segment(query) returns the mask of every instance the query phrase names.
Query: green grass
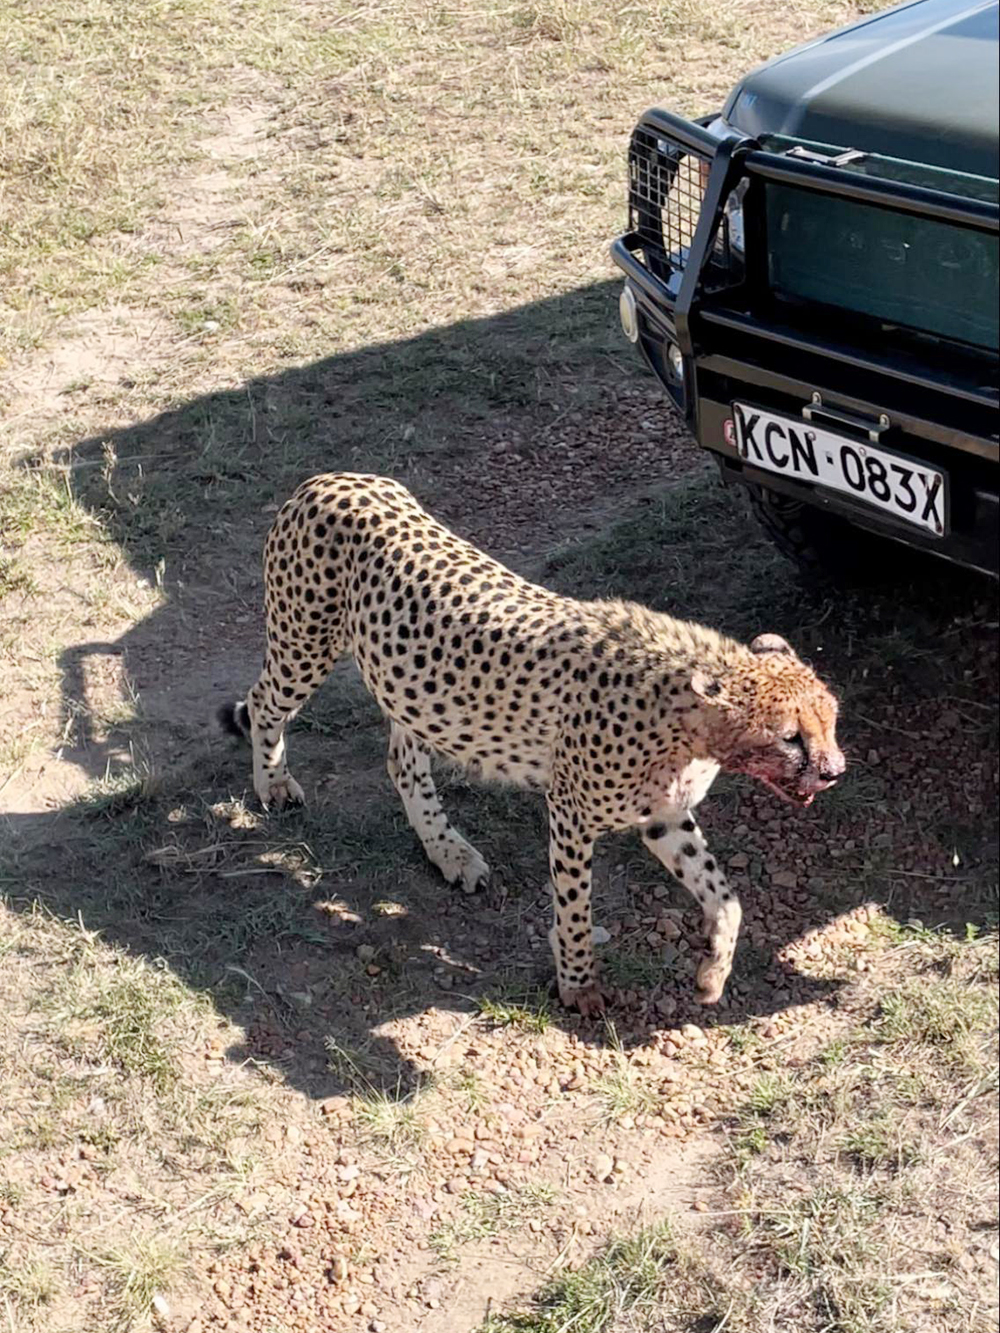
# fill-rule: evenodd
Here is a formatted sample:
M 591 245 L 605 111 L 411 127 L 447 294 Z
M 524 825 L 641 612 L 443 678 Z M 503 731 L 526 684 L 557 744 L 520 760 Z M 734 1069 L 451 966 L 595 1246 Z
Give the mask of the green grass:
M 908 1044 L 932 1048 L 936 1060 L 960 1067 L 976 1068 L 982 1060 L 982 1032 L 997 1018 L 997 1001 L 995 992 L 971 987 L 963 977 L 924 978 L 910 980 L 882 996 L 875 1032 L 878 1039 L 892 1045 Z
M 191 997 L 170 973 L 122 955 L 114 965 L 97 959 L 89 946 L 45 1003 L 64 1033 L 67 1047 L 97 1063 L 108 1061 L 124 1073 L 147 1082 L 154 1094 L 163 1094 L 175 1084 L 179 1075 L 176 1050 L 178 1033 L 170 1041 L 165 1031 L 191 1002 Z
M 190 1246 L 186 1239 L 175 1235 L 159 1235 L 153 1233 L 133 1238 L 127 1243 L 110 1248 L 99 1255 L 96 1260 L 108 1277 L 110 1291 L 113 1326 L 123 1333 L 136 1327 L 137 1321 L 147 1318 L 156 1311 L 157 1300 L 165 1301 L 165 1293 L 177 1287 L 191 1273 Z
M 29 1328 L 45 1307 L 51 1304 L 62 1292 L 62 1284 L 58 1273 L 52 1264 L 42 1259 L 33 1259 L 27 1262 L 10 1263 L 5 1254 L 0 1254 L 0 1311 L 5 1311 L 11 1328 L 16 1330 L 19 1326 L 15 1319 L 27 1321 L 20 1327 Z
M 552 1008 L 547 992 L 538 989 L 516 990 L 493 997 L 484 995 L 476 999 L 481 1016 L 489 1023 L 500 1028 L 511 1027 L 525 1033 L 539 1035 L 548 1029 L 552 1021 Z
M 489 1317 L 479 1333 L 609 1333 L 613 1330 L 632 1330 L 636 1333 L 681 1333 L 681 1329 L 709 1329 L 726 1311 L 716 1301 L 703 1272 L 690 1265 L 679 1248 L 670 1224 L 662 1223 L 612 1243 L 603 1253 L 576 1271 L 557 1278 L 539 1293 L 530 1307 Z
M 767 1117 L 783 1106 L 794 1096 L 794 1084 L 785 1076 L 772 1074 L 762 1074 L 750 1088 L 747 1098 L 747 1107 L 755 1113 Z
M 129 767 L 95 781 L 72 805 L 71 810 L 78 818 L 92 820 L 105 818 L 114 819 L 135 810 L 153 797 L 156 790 L 156 781 L 149 772 Z
M 0 601 L 6 597 L 18 594 L 29 596 L 38 590 L 38 585 L 29 570 L 14 558 L 6 556 L 0 553 Z
M 432 1248 L 443 1257 L 454 1260 L 461 1246 L 492 1239 L 513 1232 L 523 1232 L 530 1222 L 539 1223 L 547 1214 L 556 1197 L 554 1189 L 545 1183 L 514 1185 L 498 1193 L 468 1193 L 463 1197 L 460 1212 L 429 1237 Z
M 890 1113 L 877 1113 L 848 1128 L 841 1139 L 841 1148 L 862 1168 L 900 1168 L 912 1165 L 919 1161 L 920 1150 L 917 1144 L 903 1138 L 900 1134 L 897 1119 Z
M 610 1061 L 606 1070 L 592 1081 L 591 1090 L 597 1098 L 599 1119 L 602 1124 L 611 1125 L 618 1123 L 626 1116 L 655 1113 L 658 1107 L 658 1098 L 642 1068 L 631 1063 L 613 1024 L 608 1022 L 608 1039 L 610 1050 Z

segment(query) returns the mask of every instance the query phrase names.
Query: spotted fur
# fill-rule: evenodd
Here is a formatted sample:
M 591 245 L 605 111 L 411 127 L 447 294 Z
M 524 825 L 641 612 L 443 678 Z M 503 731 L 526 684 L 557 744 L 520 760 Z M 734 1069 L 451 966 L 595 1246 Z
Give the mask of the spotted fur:
M 720 770 L 752 774 L 789 799 L 804 804 L 841 774 L 845 764 L 835 739 L 836 701 L 782 638 L 764 634 L 747 647 L 707 629 L 627 602 L 572 600 L 522 579 L 432 519 L 401 484 L 376 476 L 329 474 L 306 481 L 279 512 L 266 541 L 264 561 L 267 646 L 262 673 L 245 700 L 222 711 L 225 726 L 252 739 L 254 788 L 266 808 L 304 799 L 286 764 L 284 728 L 342 655 L 350 654 L 389 722 L 388 771 L 424 851 L 447 879 L 471 893 L 490 873 L 484 859 L 449 823 L 431 777 L 431 751 L 464 765 L 473 775 L 527 785 L 544 792 L 549 814 L 549 859 L 555 914 L 550 936 L 561 1000 L 587 1014 L 603 1008 L 592 945 L 591 865 L 594 840 L 605 831 L 637 827 L 646 846 L 695 898 L 703 910 L 708 950 L 696 977 L 699 1000 L 717 1002 L 730 971 L 742 911 L 692 814 Z

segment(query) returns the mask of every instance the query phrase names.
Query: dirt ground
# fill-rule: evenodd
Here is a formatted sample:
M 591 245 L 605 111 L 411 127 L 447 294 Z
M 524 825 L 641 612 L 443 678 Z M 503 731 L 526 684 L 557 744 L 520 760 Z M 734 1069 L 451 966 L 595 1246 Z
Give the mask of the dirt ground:
M 497 6 L 179 3 L 31 0 L 7 26 L 1 246 L 4 439 L 0 488 L 0 1324 L 17 1333 L 158 1329 L 170 1333 L 526 1333 L 984 1330 L 997 1327 L 997 613 L 995 589 L 961 573 L 916 571 L 914 584 L 847 594 L 801 585 L 691 445 L 619 336 L 607 242 L 622 225 L 627 131 L 645 104 L 705 111 L 754 60 L 859 12 L 848 4 L 633 5 L 612 16 L 593 3 Z M 585 1022 L 550 999 L 544 811 L 534 796 L 443 779 L 444 800 L 496 870 L 488 891 L 471 901 L 444 888 L 423 862 L 384 772 L 384 723 L 345 664 L 298 719 L 289 744 L 308 808 L 269 819 L 253 803 L 247 752 L 210 732 L 212 709 L 253 681 L 261 650 L 259 552 L 272 513 L 301 477 L 338 467 L 391 472 L 466 537 L 569 594 L 628 596 L 741 636 L 776 630 L 818 664 L 841 696 L 850 779 L 801 815 L 744 783 L 720 782 L 703 809 L 706 832 L 745 902 L 744 934 L 726 1001 L 710 1013 L 692 1003 L 696 916 L 633 838 L 607 839 L 595 867 L 608 1017 Z

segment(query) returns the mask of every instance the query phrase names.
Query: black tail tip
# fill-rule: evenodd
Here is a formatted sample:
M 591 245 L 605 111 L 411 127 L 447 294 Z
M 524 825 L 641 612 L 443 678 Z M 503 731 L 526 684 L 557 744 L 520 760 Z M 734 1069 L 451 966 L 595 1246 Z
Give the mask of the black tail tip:
M 250 736 L 250 722 L 246 701 L 238 701 L 224 704 L 218 708 L 216 715 L 216 722 L 223 733 L 245 739 Z

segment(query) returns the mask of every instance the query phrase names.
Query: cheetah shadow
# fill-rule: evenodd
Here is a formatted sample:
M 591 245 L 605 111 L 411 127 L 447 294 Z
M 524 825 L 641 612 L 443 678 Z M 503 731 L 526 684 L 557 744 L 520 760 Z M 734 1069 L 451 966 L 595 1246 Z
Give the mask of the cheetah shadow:
M 82 798 L 42 813 L 10 815 L 0 829 L 12 902 L 27 911 L 35 902 L 131 954 L 160 961 L 246 1034 L 226 1055 L 272 1068 L 310 1099 L 369 1089 L 404 1099 L 463 1052 L 468 1024 L 541 1013 L 588 1043 L 609 1041 L 606 1023 L 566 1014 L 550 1001 L 544 807 L 535 795 L 475 788 L 454 776 L 441 787 L 449 812 L 495 868 L 489 891 L 469 900 L 443 885 L 425 863 L 384 771 L 385 727 L 350 669 L 338 668 L 291 734 L 292 768 L 313 799 L 305 811 L 265 821 L 253 807 L 247 751 L 206 731 L 214 703 L 242 692 L 255 675 L 260 653 L 260 548 L 273 508 L 309 472 L 338 469 L 390 471 L 474 540 L 489 532 L 497 497 L 481 462 L 519 438 L 526 506 L 548 429 L 571 413 L 654 410 L 659 391 L 618 358 L 612 282 L 384 347 L 371 347 L 206 396 L 138 424 L 83 440 L 64 456 L 74 500 L 98 518 L 129 572 L 163 588 L 157 607 L 114 640 L 81 640 L 61 652 L 64 755 L 90 783 Z M 844 698 L 844 740 L 854 764 L 841 792 L 819 800 L 807 819 L 775 809 L 767 795 L 727 783 L 701 807 L 710 846 L 733 870 L 749 918 L 725 1006 L 704 1011 L 690 994 L 699 925 L 687 902 L 632 838 L 608 838 L 598 850 L 595 919 L 617 925 L 603 952 L 616 1039 L 627 1048 L 684 1022 L 732 1024 L 769 1017 L 796 1003 L 837 1004 L 844 982 L 780 963 L 787 946 L 863 902 L 875 901 L 898 923 L 915 920 L 957 932 L 992 921 L 996 850 L 993 768 L 997 660 L 993 592 L 950 570 L 910 591 L 836 596 L 802 586 L 712 476 L 653 486 L 623 460 L 619 489 L 601 505 L 573 508 L 571 476 L 562 510 L 545 509 L 510 563 L 571 593 L 629 596 L 742 636 L 778 630 L 818 662 Z M 140 701 L 136 716 L 101 717 L 92 681 L 112 667 Z M 400 1025 L 426 1017 L 426 1050 L 403 1053 Z M 656 937 L 664 908 L 680 923 L 676 938 Z M 931 775 L 921 745 L 936 747 Z

